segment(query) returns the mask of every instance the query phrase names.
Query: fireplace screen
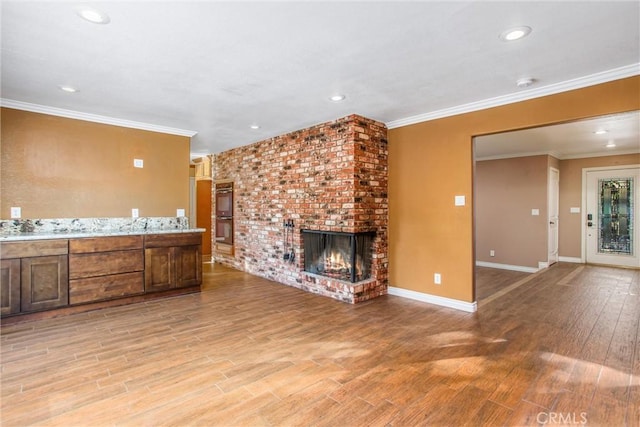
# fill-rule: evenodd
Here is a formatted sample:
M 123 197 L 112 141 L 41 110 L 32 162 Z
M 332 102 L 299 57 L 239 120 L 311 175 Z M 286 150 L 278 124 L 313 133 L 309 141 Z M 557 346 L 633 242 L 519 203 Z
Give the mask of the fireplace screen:
M 302 230 L 304 250 L 305 271 L 311 273 L 325 276 L 344 281 L 357 282 L 370 278 L 371 274 L 372 245 L 375 233 L 371 232 L 363 233 L 352 233 L 326 232 L 307 230 Z

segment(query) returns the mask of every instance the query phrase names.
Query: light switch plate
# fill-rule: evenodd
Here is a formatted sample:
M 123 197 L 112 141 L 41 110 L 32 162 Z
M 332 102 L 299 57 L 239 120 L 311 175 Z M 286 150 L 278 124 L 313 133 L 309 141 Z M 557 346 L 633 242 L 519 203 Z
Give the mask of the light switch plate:
M 532 209 L 531 211 L 531 215 L 533 216 L 537 216 L 541 213 L 539 213 L 539 209 Z
M 570 213 L 580 213 L 581 209 L 580 207 L 571 207 L 570 209 Z
M 464 206 L 466 202 L 465 197 L 464 195 L 456 195 L 455 198 L 455 206 Z
M 10 213 L 11 219 L 20 219 L 21 217 L 21 207 L 11 207 L 10 209 Z
M 185 209 L 177 209 L 177 213 L 176 216 L 179 217 L 184 217 L 185 215 Z
M 134 167 L 139 168 L 143 168 L 144 163 L 142 159 L 134 159 Z

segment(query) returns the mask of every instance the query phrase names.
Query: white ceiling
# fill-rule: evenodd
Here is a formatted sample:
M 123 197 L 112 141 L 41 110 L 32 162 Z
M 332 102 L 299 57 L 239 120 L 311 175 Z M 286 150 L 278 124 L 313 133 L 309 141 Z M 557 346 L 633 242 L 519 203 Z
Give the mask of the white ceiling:
M 565 159 L 607 155 L 636 153 L 640 152 L 640 111 L 600 117 L 591 119 L 491 135 L 475 137 L 475 156 L 477 160 L 482 160 L 548 154 L 560 159 Z M 607 131 L 603 134 L 596 134 L 595 131 Z M 610 143 L 614 143 L 615 147 L 605 147 Z
M 541 95 L 568 86 L 592 84 L 603 80 L 640 73 L 640 2 L 636 1 L 512 1 L 417 1 L 407 2 L 267 1 L 245 2 L 196 1 L 128 1 L 82 2 L 109 14 L 111 21 L 108 25 L 95 25 L 79 18 L 74 10 L 81 2 L 2 0 L 1 22 L 2 100 L 4 106 L 53 112 L 92 119 L 112 119 L 119 123 L 141 125 L 187 134 L 198 132 L 192 139 L 192 155 L 215 153 L 355 113 L 387 123 L 391 127 L 467 105 L 479 105 L 485 100 L 503 102 Z M 508 44 L 497 37 L 504 29 L 525 24 L 534 29 L 528 37 Z M 530 89 L 518 89 L 514 82 L 525 75 L 537 80 Z M 68 84 L 80 89 L 76 94 L 62 92 L 57 86 Z M 343 102 L 333 103 L 327 99 L 337 92 L 348 96 Z M 250 124 L 260 124 L 258 131 L 249 128 Z

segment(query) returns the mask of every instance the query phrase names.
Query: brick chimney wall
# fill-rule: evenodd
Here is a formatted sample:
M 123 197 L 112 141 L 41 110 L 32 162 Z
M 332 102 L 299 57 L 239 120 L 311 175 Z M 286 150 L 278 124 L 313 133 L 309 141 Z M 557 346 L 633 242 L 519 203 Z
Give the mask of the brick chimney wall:
M 212 172 L 214 181 L 234 181 L 234 254 L 230 255 L 214 250 L 213 258 L 217 262 L 300 289 L 352 303 L 363 301 L 386 293 L 388 284 L 388 267 L 387 130 L 384 124 L 356 115 L 346 117 L 221 153 L 213 156 Z M 364 282 L 352 284 L 317 277 L 303 273 L 304 263 L 301 229 L 349 232 L 376 231 L 376 236 L 373 247 L 372 279 Z M 285 239 L 284 220 L 293 220 L 292 238 L 295 261 L 291 264 L 283 255 L 291 250 Z

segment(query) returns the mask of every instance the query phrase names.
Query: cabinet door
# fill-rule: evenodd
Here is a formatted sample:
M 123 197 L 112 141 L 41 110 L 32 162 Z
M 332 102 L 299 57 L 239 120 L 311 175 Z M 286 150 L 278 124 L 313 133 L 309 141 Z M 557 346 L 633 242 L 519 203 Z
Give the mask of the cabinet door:
M 145 249 L 145 292 L 151 292 L 175 288 L 175 271 L 174 250 L 170 247 L 159 247 L 157 248 L 149 248 Z
M 0 307 L 0 314 L 3 315 L 15 314 L 20 312 L 20 259 L 9 259 L 5 260 L 0 260 L 0 298 L 1 302 Z
M 56 256 L 49 256 L 29 258 L 23 258 L 21 261 L 21 310 L 24 312 L 41 310 L 65 306 L 68 305 L 68 255 L 58 255 Z
M 201 245 L 194 245 L 192 246 L 183 246 L 175 248 L 176 269 L 176 283 L 177 287 L 186 287 L 201 284 L 202 279 L 201 258 Z

